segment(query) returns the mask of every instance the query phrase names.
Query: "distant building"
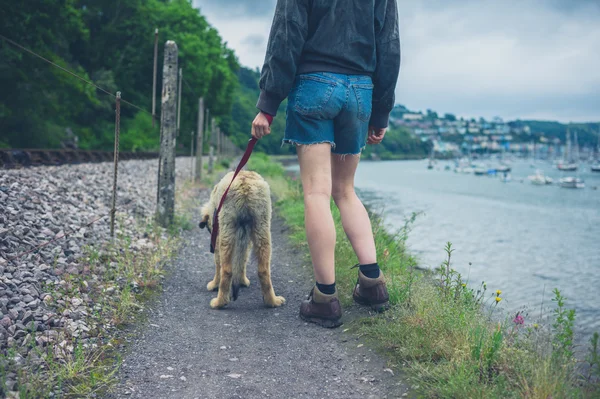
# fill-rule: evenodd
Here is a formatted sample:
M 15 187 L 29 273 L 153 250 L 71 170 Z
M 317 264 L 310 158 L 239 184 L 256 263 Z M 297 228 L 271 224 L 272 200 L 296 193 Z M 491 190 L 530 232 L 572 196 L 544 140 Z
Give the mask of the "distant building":
M 406 113 L 403 115 L 403 119 L 406 120 L 423 120 L 424 116 L 423 114 L 417 113 Z

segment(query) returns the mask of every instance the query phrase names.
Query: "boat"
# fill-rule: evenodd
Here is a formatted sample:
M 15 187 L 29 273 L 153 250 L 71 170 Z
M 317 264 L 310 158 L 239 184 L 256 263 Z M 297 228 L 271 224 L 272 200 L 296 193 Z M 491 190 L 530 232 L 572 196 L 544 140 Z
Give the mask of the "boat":
M 484 165 L 480 164 L 473 164 L 473 173 L 478 176 L 480 176 L 488 174 L 489 169 Z
M 583 180 L 579 178 L 575 177 L 564 177 L 566 178 L 561 178 L 559 181 L 559 185 L 564 188 L 579 189 L 585 188 L 585 184 Z
M 551 184 L 553 183 L 553 179 L 544 175 L 540 170 L 537 170 L 535 174 L 533 175 L 528 176 L 528 180 L 532 183 L 530 184 L 539 185 L 544 185 Z
M 512 179 L 510 173 L 506 172 L 501 175 L 500 176 L 500 181 L 505 183 L 511 181 Z
M 561 171 L 577 171 L 578 167 L 577 163 L 576 163 L 571 160 L 573 159 L 571 141 L 570 136 L 570 132 L 571 131 L 567 130 L 566 139 L 566 144 L 565 153 L 562 161 L 557 164 L 557 169 Z M 574 134 L 575 140 L 575 145 L 577 148 L 577 138 L 576 133 Z
M 429 159 L 428 160 L 428 164 L 427 169 L 431 170 L 432 169 L 434 168 L 434 159 L 435 155 L 433 142 L 432 145 Z
M 600 129 L 598 132 L 598 140 L 596 152 L 596 159 L 595 163 L 590 166 L 591 172 L 600 172 Z
M 574 163 L 561 163 L 557 164 L 557 169 L 561 171 L 577 171 L 578 167 L 578 165 Z

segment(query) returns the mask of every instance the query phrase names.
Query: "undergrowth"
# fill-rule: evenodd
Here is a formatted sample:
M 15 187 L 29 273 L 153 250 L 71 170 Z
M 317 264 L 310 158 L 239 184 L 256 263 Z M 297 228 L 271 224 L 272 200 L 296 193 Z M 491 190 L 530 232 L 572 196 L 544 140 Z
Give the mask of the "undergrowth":
M 523 312 L 508 316 L 501 308 L 502 292 L 499 288 L 489 291 L 486 282 L 474 286 L 452 267 L 452 243 L 440 249 L 440 267 L 433 271 L 417 270 L 417 261 L 406 249 L 405 242 L 417 215 L 412 215 L 397 232 L 391 233 L 386 230 L 381 217 L 371 214 L 379 262 L 386 279 L 390 296 L 391 309 L 383 314 L 361 319 L 352 323 L 355 331 L 371 341 L 400 369 L 407 373 L 418 393 L 430 398 L 600 398 L 598 340 L 598 334 L 593 335 L 585 365 L 574 357 L 574 336 L 575 311 L 566 307 L 566 300 L 558 289 L 554 290 L 554 320 L 549 326 Z M 295 176 L 286 174 L 283 167 L 261 154 L 254 154 L 248 166 L 269 180 L 272 192 L 278 199 L 276 205 L 281 216 L 286 220 L 292 241 L 306 253 L 306 262 L 310 262 L 304 229 L 304 210 L 301 184 Z M 356 269 L 350 269 L 358 261 L 343 231 L 338 209 L 332 204 L 337 236 L 336 255 L 336 281 L 343 306 L 352 306 L 351 292 L 356 280 Z

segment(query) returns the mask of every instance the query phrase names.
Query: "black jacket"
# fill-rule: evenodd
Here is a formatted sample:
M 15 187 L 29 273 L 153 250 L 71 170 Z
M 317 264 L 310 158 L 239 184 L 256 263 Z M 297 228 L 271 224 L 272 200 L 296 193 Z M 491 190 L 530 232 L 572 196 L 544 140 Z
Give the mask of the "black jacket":
M 372 114 L 370 124 L 375 127 L 387 127 L 389 116 L 395 102 L 395 90 L 400 64 L 400 48 L 397 5 L 395 0 L 278 0 L 269 39 L 268 46 L 259 84 L 261 92 L 257 105 L 258 109 L 274 116 L 280 104 L 288 95 L 297 74 L 313 72 L 326 72 L 367 75 L 372 77 L 374 85 Z

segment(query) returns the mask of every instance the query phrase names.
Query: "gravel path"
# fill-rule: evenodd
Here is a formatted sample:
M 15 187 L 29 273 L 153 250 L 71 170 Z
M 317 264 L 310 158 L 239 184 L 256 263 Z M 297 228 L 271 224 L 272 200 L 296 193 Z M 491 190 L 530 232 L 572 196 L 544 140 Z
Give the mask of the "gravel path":
M 283 308 L 269 309 L 263 306 L 256 275 L 256 265 L 253 261 L 247 271 L 252 286 L 241 291 L 239 298 L 224 310 L 210 310 L 209 301 L 217 294 L 206 291 L 205 286 L 214 274 L 212 255 L 208 252 L 209 236 L 206 231 L 195 228 L 184 236 L 185 242 L 166 279 L 163 296 L 149 308 L 149 321 L 137 333 L 129 348 L 119 375 L 121 382 L 110 398 L 378 398 L 403 397 L 407 386 L 387 368 L 385 361 L 343 328 L 329 330 L 305 323 L 298 318 L 299 303 L 310 290 L 310 276 L 308 268 L 286 240 L 287 232 L 281 219 L 275 218 L 273 222 L 273 255 L 272 278 L 276 293 L 288 299 Z M 357 310 L 352 308 L 345 311 L 347 316 Z M 201 193 L 199 199 L 204 200 L 207 193 Z

